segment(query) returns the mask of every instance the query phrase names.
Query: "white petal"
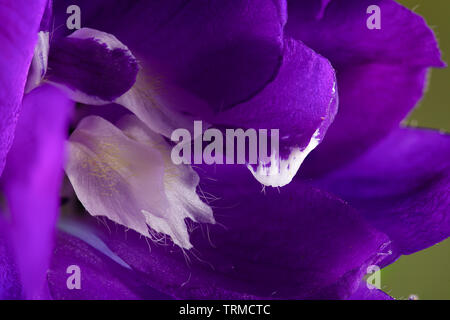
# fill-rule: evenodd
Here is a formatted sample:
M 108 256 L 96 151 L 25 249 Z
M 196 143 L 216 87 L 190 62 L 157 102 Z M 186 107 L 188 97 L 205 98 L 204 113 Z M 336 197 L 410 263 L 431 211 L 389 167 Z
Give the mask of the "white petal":
M 69 159 L 66 171 L 78 197 L 89 213 L 94 216 L 103 215 L 150 238 L 148 226 L 157 232 L 169 235 L 175 244 L 187 249 L 192 248 L 184 219 L 189 217 L 196 221 L 214 222 L 211 209 L 199 199 L 195 191 L 199 177 L 189 168 L 172 170 L 165 157 L 169 152 L 169 147 L 161 138 L 150 131 L 145 133 L 146 127 L 137 118 L 130 116 L 119 123 L 123 131 L 98 116 L 91 116 L 82 120 L 70 138 Z M 183 195 L 178 194 L 183 191 Z
M 115 100 L 114 102 L 122 105 L 133 113 L 152 130 L 169 138 L 174 130 L 180 128 L 187 128 L 192 134 L 194 120 L 199 119 L 194 115 L 200 113 L 204 117 L 208 117 L 212 112 L 204 101 L 201 100 L 184 90 L 169 83 L 154 70 L 144 65 L 139 72 L 134 86 L 127 92 Z M 194 114 L 190 114 L 192 110 L 196 110 Z M 210 126 L 206 122 L 205 127 Z
M 198 222 L 215 223 L 211 208 L 200 199 L 196 192 L 196 188 L 200 180 L 196 172 L 188 165 L 175 165 L 171 159 L 171 151 L 170 147 L 161 136 L 153 132 L 142 122 L 134 116 L 126 116 L 121 119 L 117 125 L 127 135 L 135 140 L 147 145 L 160 151 L 164 162 L 164 176 L 165 192 L 171 206 L 170 210 L 177 212 L 184 212 L 184 215 L 189 217 L 193 220 Z
M 296 148 L 292 149 L 288 159 L 283 159 L 276 153 L 271 154 L 271 158 L 268 164 L 259 163 L 256 170 L 250 165 L 246 165 L 256 179 L 262 184 L 266 186 L 278 187 L 282 187 L 290 183 L 308 154 L 318 146 L 320 142 L 319 138 L 319 128 L 314 133 L 308 145 L 304 149 Z
M 49 32 L 40 31 L 38 34 L 38 40 L 35 47 L 34 51 L 34 55 L 31 64 L 26 84 L 25 93 L 29 92 L 35 88 L 40 85 L 41 81 L 45 75 L 47 71 L 49 50 Z

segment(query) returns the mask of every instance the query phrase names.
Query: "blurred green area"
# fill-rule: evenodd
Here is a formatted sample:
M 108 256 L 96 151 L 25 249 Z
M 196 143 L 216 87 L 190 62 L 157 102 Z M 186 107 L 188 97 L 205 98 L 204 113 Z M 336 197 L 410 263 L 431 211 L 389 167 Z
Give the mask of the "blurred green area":
M 407 299 L 411 294 L 415 294 L 421 299 L 450 299 L 450 239 L 427 249 L 408 256 L 403 256 L 393 264 L 381 270 L 381 287 L 393 297 L 399 299 Z M 431 77 L 427 91 L 424 98 L 404 122 L 409 126 L 428 127 L 450 132 L 450 68 L 432 69 Z M 443 60 L 450 65 L 450 0 L 397 0 L 402 4 L 424 17 L 437 36 L 443 55 Z
M 411 126 L 434 128 L 450 132 L 450 68 L 444 68 L 440 69 L 432 69 L 427 91 L 423 99 L 410 115 L 405 123 Z M 433 30 L 438 40 L 442 53 L 443 60 L 450 65 L 450 0 L 398 0 L 398 2 L 404 5 L 425 18 L 428 24 Z

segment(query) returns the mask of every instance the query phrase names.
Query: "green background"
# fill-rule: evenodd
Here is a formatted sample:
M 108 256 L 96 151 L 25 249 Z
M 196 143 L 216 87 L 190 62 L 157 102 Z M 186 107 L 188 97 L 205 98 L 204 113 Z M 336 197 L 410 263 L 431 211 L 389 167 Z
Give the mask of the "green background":
M 403 256 L 393 264 L 381 270 L 381 288 L 396 299 L 406 299 L 412 294 L 417 295 L 419 299 L 450 299 L 450 238 L 428 249 L 407 256 Z M 450 68 L 432 70 L 428 89 L 423 99 L 416 108 L 405 121 L 406 125 L 434 128 L 450 132 Z M 402 4 L 424 17 L 437 36 L 443 55 L 443 60 L 450 65 L 450 0 L 397 0 Z

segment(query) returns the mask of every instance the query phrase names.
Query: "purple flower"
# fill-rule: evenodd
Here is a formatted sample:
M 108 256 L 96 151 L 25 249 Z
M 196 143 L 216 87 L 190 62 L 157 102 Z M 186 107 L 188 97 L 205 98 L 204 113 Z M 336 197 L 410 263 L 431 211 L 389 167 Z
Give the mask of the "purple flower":
M 368 289 L 363 279 L 369 265 L 386 266 L 403 254 L 410 254 L 441 241 L 450 235 L 449 200 L 449 136 L 430 130 L 402 128 L 400 122 L 422 97 L 429 67 L 444 67 L 434 35 L 422 18 L 391 0 L 286 1 L 281 0 L 235 1 L 76 1 L 82 12 L 82 29 L 73 32 L 66 28 L 66 8 L 74 2 L 37 0 L 33 2 L 0 0 L 0 71 L 0 159 L 1 185 L 5 200 L 0 221 L 0 298 L 102 299 L 166 299 L 170 298 L 219 299 L 389 299 L 382 291 Z M 174 165 L 170 159 L 170 135 L 177 127 L 192 130 L 193 120 L 201 120 L 212 128 L 280 129 L 280 153 L 273 161 L 248 167 L 244 165 Z M 366 8 L 376 3 L 382 11 L 381 30 L 368 30 Z M 70 290 L 67 285 L 67 267 L 77 265 L 83 274 L 82 290 Z M 61 194 L 69 203 L 56 229 Z M 72 117 L 73 101 L 78 105 Z M 63 183 L 63 167 L 68 177 Z M 98 220 L 90 216 L 107 216 Z

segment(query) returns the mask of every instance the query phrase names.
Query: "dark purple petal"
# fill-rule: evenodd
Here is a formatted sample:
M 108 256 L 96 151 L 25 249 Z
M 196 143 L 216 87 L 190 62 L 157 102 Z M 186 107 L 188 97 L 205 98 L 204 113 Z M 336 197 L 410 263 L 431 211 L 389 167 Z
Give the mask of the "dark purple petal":
M 102 101 L 112 101 L 130 89 L 135 82 L 138 70 L 138 65 L 136 60 L 126 46 L 125 46 L 113 36 L 109 34 L 95 30 L 84 28 L 77 31 L 65 38 L 58 39 L 50 44 L 48 79 L 54 82 L 61 83 L 78 93 L 75 99 L 86 103 L 95 103 L 90 99 L 96 99 Z
M 53 17 L 53 0 L 47 0 L 47 4 L 44 10 L 44 12 L 41 21 L 39 30 L 42 31 L 46 32 L 50 32 L 53 25 L 54 20 Z
M 32 2 L 25 0 L 9 1 L 11 0 L 0 0 L 0 41 L 1 45 L 0 56 L 0 168 L 0 174 L 3 171 L 6 155 L 11 146 L 18 117 L 25 85 L 27 78 L 27 72 L 33 56 L 34 48 L 36 42 L 39 25 L 47 0 L 37 0 Z
M 312 153 L 304 165 L 305 176 L 315 176 L 344 164 L 362 153 L 397 127 L 399 123 L 417 103 L 422 96 L 425 84 L 428 67 L 444 67 L 434 34 L 422 18 L 409 10 L 390 0 L 373 1 L 365 0 L 332 0 L 322 13 L 318 15 L 321 5 L 320 1 L 290 1 L 289 6 L 289 21 L 285 28 L 287 34 L 304 42 L 310 47 L 329 59 L 337 71 L 339 90 L 339 112 L 325 140 L 316 151 Z M 366 20 L 369 16 L 366 12 L 368 5 L 378 5 L 381 10 L 381 30 L 369 30 L 366 25 Z
M 344 68 L 337 71 L 339 88 L 339 111 L 322 144 L 306 160 L 302 169 L 303 177 L 310 177 L 322 174 L 340 166 L 361 154 L 391 131 L 398 127 L 400 122 L 416 104 L 421 98 L 425 87 L 427 70 L 423 68 L 413 68 L 384 64 L 370 64 Z
M 328 61 L 301 43 L 291 39 L 285 41 L 282 31 L 286 18 L 284 1 L 237 1 L 232 3 L 199 1 L 181 3 L 169 2 L 123 3 L 117 1 L 101 7 L 96 4 L 78 4 L 87 9 L 84 19 L 84 25 L 111 32 L 128 45 L 142 62 L 143 67 L 133 88 L 116 101 L 132 111 L 153 130 L 168 137 L 174 129 L 181 127 L 191 129 L 193 120 L 201 119 L 218 126 L 270 129 L 283 128 L 282 136 L 281 157 L 252 169 L 256 177 L 265 185 L 282 186 L 290 182 L 306 156 L 323 138 L 337 111 L 336 81 L 334 71 Z M 211 109 L 219 113 L 215 118 L 211 113 Z
M 140 278 L 138 274 L 134 273 L 127 264 L 111 253 L 105 252 L 106 247 L 100 239 L 89 233 L 87 226 L 77 227 L 72 223 L 66 224 L 66 228 L 79 237 L 63 232 L 59 232 L 57 238 L 56 244 L 48 276 L 49 287 L 52 298 L 60 300 L 97 299 L 168 299 L 170 297 L 146 286 Z M 67 273 L 68 266 L 78 266 L 80 271 L 81 280 L 80 281 L 81 289 L 69 289 L 67 286 L 67 280 L 71 273 Z M 85 238 L 87 242 L 82 241 L 78 237 Z
M 182 87 L 186 88 L 211 104 L 215 110 L 221 110 L 247 99 L 264 87 L 276 73 L 280 62 L 282 51 L 282 38 L 283 28 L 287 18 L 285 1 L 277 0 L 242 0 L 230 2 L 226 1 L 117 1 L 86 1 L 62 1 L 58 3 L 55 12 L 58 16 L 57 25 L 64 23 L 67 16 L 64 12 L 69 4 L 78 4 L 83 12 L 83 26 L 93 28 L 114 34 L 132 50 L 137 57 L 146 61 L 155 72 L 163 72 L 165 78 Z
M 335 193 L 363 212 L 368 220 L 374 224 L 377 228 L 389 235 L 395 248 L 394 255 L 412 253 L 425 248 L 443 240 L 450 235 L 450 217 L 449 213 L 450 201 L 450 136 L 433 131 L 408 129 L 398 129 L 360 158 L 334 173 L 322 179 L 318 185 Z
M 48 85 L 34 90 L 24 98 L 21 115 L 18 123 L 14 142 L 7 158 L 4 174 L 1 182 L 6 198 L 11 217 L 11 238 L 26 298 L 40 298 L 45 297 L 45 276 L 49 261 L 52 248 L 53 232 L 59 211 L 59 190 L 63 174 L 64 146 L 68 129 L 68 120 L 72 107 L 68 99 L 58 90 Z
M 424 19 L 410 10 L 391 0 L 332 0 L 327 6 L 321 18 L 317 18 L 316 14 L 320 9 L 320 0 L 303 0 L 297 1 L 289 1 L 289 19 L 285 29 L 287 34 L 303 41 L 310 47 L 326 57 L 337 67 L 359 64 L 377 63 L 396 64 L 421 67 L 440 67 L 444 66 L 440 58 L 440 52 L 434 35 Z M 381 12 L 381 30 L 371 30 L 367 28 L 366 21 L 369 16 L 366 11 L 370 5 L 379 5 Z
M 280 190 L 270 189 L 265 193 L 244 167 L 226 166 L 203 174 L 201 192 L 214 208 L 217 225 L 209 226 L 192 224 L 191 240 L 195 249 L 183 252 L 171 243 L 150 245 L 133 231 L 126 232 L 120 227 L 100 228 L 105 243 L 122 259 L 135 270 L 144 274 L 147 285 L 178 298 L 298 298 L 348 298 L 361 279 L 368 265 L 379 262 L 381 251 L 388 239 L 382 234 L 368 227 L 354 211 L 338 199 L 297 182 L 291 184 Z
M 274 80 L 250 100 L 220 114 L 211 122 L 231 127 L 261 129 L 279 129 L 280 143 L 280 163 L 271 163 L 269 168 L 261 166 L 256 171 L 255 177 L 264 185 L 281 186 L 289 183 L 310 151 L 322 141 L 337 111 L 337 93 L 335 73 L 329 62 L 299 41 L 289 39 L 285 41 L 283 59 L 279 71 Z M 272 170 L 274 166 L 278 166 L 277 170 Z

